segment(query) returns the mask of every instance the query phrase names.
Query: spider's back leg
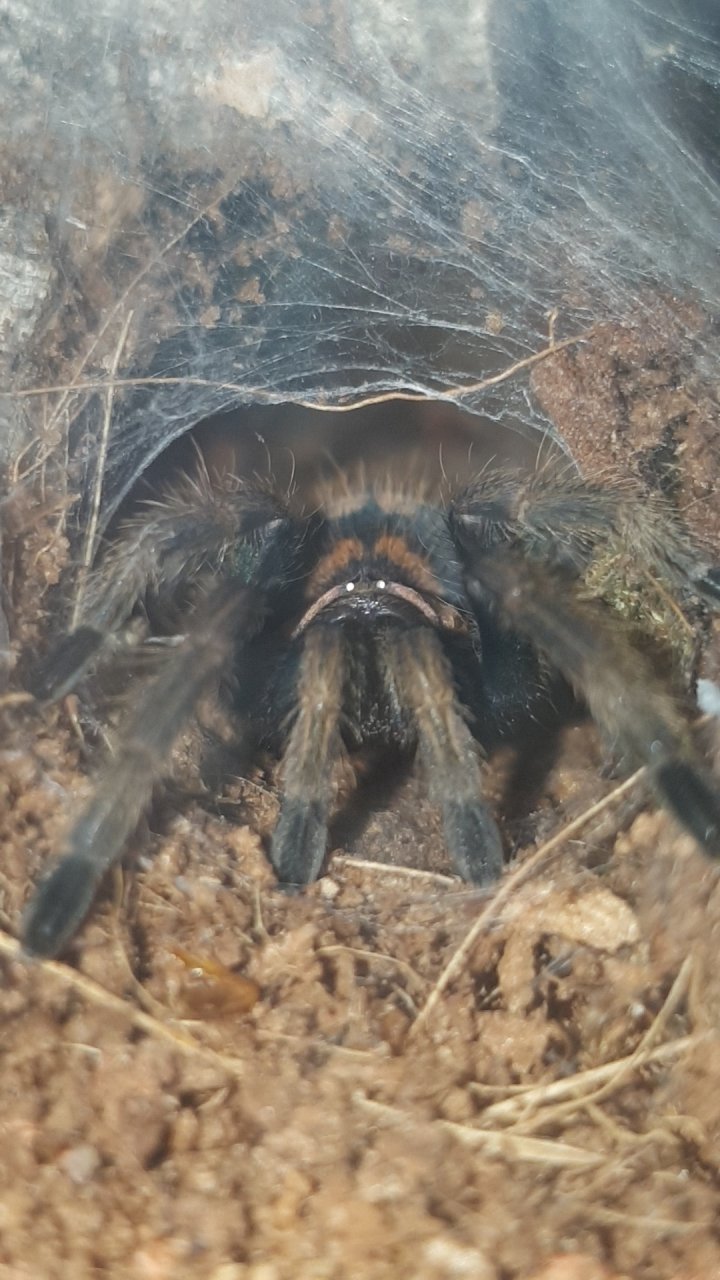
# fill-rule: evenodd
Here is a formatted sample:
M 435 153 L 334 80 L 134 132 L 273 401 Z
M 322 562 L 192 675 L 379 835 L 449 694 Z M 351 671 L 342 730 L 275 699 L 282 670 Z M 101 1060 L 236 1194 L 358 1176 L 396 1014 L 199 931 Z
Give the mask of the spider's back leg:
M 584 575 L 600 553 L 603 560 L 630 560 L 644 569 L 647 576 L 665 584 L 673 593 L 682 595 L 689 590 L 715 608 L 720 608 L 720 570 L 707 549 L 696 544 L 664 497 L 648 491 L 630 476 L 617 476 L 596 482 L 584 479 L 569 464 L 562 467 L 554 461 L 529 474 L 488 468 L 453 503 L 451 518 L 461 538 L 477 552 L 502 545 L 514 545 L 538 563 Z
M 604 604 L 579 599 L 575 583 L 524 559 L 517 550 L 503 548 L 487 553 L 468 552 L 469 591 L 493 606 L 505 624 L 531 641 L 547 660 L 568 679 L 607 735 L 635 762 L 647 766 L 651 783 L 661 800 L 710 855 L 720 858 L 720 790 L 696 758 L 690 743 L 687 726 L 671 697 L 658 682 L 647 663 L 618 629 L 620 625 Z
M 310 883 L 319 876 L 327 849 L 328 817 L 331 800 L 334 767 L 341 751 L 340 725 L 345 673 L 345 645 L 341 627 L 320 625 L 307 630 L 299 663 L 295 716 L 283 753 L 283 791 L 279 816 L 271 841 L 270 859 L 282 884 L 287 887 Z

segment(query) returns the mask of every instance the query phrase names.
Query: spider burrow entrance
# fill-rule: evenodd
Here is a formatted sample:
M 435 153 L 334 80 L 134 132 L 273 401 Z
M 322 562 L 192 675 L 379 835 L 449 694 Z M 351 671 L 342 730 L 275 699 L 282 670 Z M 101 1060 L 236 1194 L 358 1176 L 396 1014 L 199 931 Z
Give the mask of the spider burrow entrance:
M 179 618 L 185 640 L 168 650 L 161 669 L 142 686 L 119 734 L 118 747 L 66 842 L 66 853 L 32 900 L 25 922 L 26 949 L 49 956 L 62 948 L 82 921 L 104 872 L 116 860 L 148 801 L 153 782 L 166 772 L 172 744 L 207 692 L 219 687 L 246 743 L 282 758 L 279 815 L 268 853 L 282 884 L 303 885 L 318 877 L 326 857 L 339 762 L 358 756 L 418 758 L 430 800 L 441 815 L 445 841 L 457 872 L 482 886 L 499 876 L 503 861 L 501 833 L 481 786 L 481 759 L 503 745 L 521 747 L 526 726 L 549 723 L 568 686 L 616 745 L 647 766 L 658 796 L 709 853 L 717 854 L 720 808 L 717 788 L 694 755 L 683 716 L 636 646 L 643 610 L 630 627 L 607 583 L 622 576 L 629 598 L 651 577 L 679 609 L 695 598 L 716 604 L 717 570 L 660 500 L 645 500 L 630 482 L 587 483 L 568 465 L 545 459 L 531 471 L 491 463 L 468 482 L 398 483 L 340 472 L 306 507 L 268 482 L 215 474 L 202 458 L 191 476 L 151 498 L 126 521 L 90 582 L 79 627 L 59 644 L 36 676 L 35 691 L 47 701 L 74 687 L 92 663 L 112 653 L 113 637 L 140 608 L 149 632 L 158 612 Z

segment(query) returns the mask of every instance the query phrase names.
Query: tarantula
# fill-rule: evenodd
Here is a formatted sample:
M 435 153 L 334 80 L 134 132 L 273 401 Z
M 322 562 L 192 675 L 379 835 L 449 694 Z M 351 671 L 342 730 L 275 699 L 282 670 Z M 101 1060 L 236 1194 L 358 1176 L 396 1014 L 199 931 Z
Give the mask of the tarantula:
M 56 699 L 73 687 L 141 603 L 184 608 L 183 635 L 138 693 L 113 755 L 68 837 L 65 854 L 36 891 L 24 919 L 26 951 L 47 956 L 57 954 L 79 927 L 108 868 L 119 858 L 167 764 L 172 744 L 212 686 L 230 689 L 235 713 L 256 742 L 282 756 L 282 796 L 268 856 L 282 885 L 299 887 L 318 878 L 325 859 L 336 768 L 341 755 L 366 749 L 418 755 L 431 799 L 441 810 L 445 842 L 460 875 L 475 884 L 489 885 L 503 869 L 500 831 L 482 796 L 479 755 L 516 736 L 561 687 L 569 687 L 629 763 L 646 764 L 648 780 L 659 798 L 708 853 L 720 857 L 720 792 L 692 751 L 685 719 L 606 601 L 592 597 L 591 574 L 601 557 L 638 564 L 678 598 L 692 595 L 720 605 L 720 570 L 705 561 L 664 505 L 628 483 L 606 486 L 545 467 L 530 475 L 488 469 L 446 505 L 368 488 L 297 517 L 265 486 L 226 480 L 211 483 L 206 473 L 185 481 L 126 527 L 93 580 L 82 623 L 64 639 L 36 674 L 33 691 L 42 699 Z

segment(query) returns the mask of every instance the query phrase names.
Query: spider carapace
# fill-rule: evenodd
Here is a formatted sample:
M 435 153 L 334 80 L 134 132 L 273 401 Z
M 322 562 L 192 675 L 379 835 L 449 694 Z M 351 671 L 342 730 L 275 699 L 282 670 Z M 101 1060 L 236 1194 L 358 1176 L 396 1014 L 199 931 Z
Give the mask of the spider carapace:
M 340 760 L 364 752 L 378 761 L 387 753 L 417 757 L 431 800 L 441 812 L 445 841 L 458 872 L 471 883 L 490 884 L 504 865 L 500 830 L 482 795 L 480 757 L 502 741 L 516 742 L 566 692 L 590 712 L 615 750 L 629 763 L 644 764 L 654 792 L 708 853 L 720 856 L 720 794 L 691 747 L 686 719 L 596 584 L 598 562 L 637 567 L 680 603 L 693 599 L 720 606 L 720 573 L 694 545 L 662 501 L 641 494 L 633 483 L 592 484 L 571 471 L 542 467 L 531 475 L 488 469 L 447 502 L 377 488 L 348 493 L 298 517 L 268 487 L 199 475 L 180 484 L 124 528 L 92 580 L 81 624 L 57 645 L 36 675 L 33 690 L 43 699 L 58 698 L 113 649 L 108 641 L 140 607 L 146 617 L 184 609 L 183 637 L 134 699 L 110 763 L 101 771 L 91 800 L 70 831 L 64 855 L 38 889 L 25 915 L 24 940 L 27 951 L 50 956 L 62 949 L 86 915 L 102 877 L 121 854 L 168 763 L 173 742 L 211 689 L 221 689 L 248 740 L 278 753 L 282 760 L 281 806 L 268 854 L 282 884 L 298 886 L 316 879 L 324 864 Z

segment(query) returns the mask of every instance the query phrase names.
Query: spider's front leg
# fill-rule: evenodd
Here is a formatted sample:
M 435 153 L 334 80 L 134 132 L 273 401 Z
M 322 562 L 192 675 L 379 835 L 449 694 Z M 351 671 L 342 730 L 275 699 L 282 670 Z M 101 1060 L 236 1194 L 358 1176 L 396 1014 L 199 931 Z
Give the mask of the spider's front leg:
M 341 626 L 319 625 L 306 631 L 300 663 L 297 692 L 297 711 L 284 751 L 282 764 L 283 792 L 279 817 L 271 840 L 270 859 L 281 884 L 288 887 L 312 883 L 320 873 L 327 849 L 328 817 L 333 788 L 332 783 L 334 767 L 342 749 L 340 727 L 345 670 L 345 644 Z
M 385 652 L 386 680 L 396 694 L 398 702 L 408 715 L 417 735 L 419 759 L 427 782 L 430 799 L 441 811 L 446 845 L 459 873 L 472 884 L 487 885 L 497 880 L 503 870 L 503 850 L 499 830 L 482 796 L 479 766 L 479 748 L 468 726 L 465 714 L 458 701 L 451 669 L 436 634 L 428 628 L 418 627 L 398 632 Z
M 457 699 L 451 670 L 435 634 L 426 627 L 390 630 L 377 650 L 388 705 L 393 708 L 388 731 L 389 740 L 416 740 L 431 800 L 441 810 L 447 847 L 460 874 L 471 883 L 488 884 L 496 880 L 504 867 L 500 833 L 481 795 L 478 749 Z M 318 878 L 326 853 L 334 767 L 342 748 L 340 726 L 342 717 L 344 684 L 348 667 L 346 645 L 341 626 L 315 626 L 307 631 L 300 663 L 296 715 L 283 756 L 283 793 L 279 818 L 272 838 L 270 857 L 282 885 L 304 885 Z
M 165 770 L 173 743 L 188 721 L 200 699 L 233 663 L 238 635 L 250 638 L 262 623 L 263 609 L 258 593 L 237 580 L 226 579 L 198 602 L 182 644 L 170 652 L 162 671 L 142 688 L 124 729 L 119 747 L 101 774 L 89 803 L 72 829 L 66 843 L 66 853 L 42 883 L 30 903 L 23 922 L 23 945 L 28 953 L 48 957 L 58 954 L 76 931 L 90 908 L 102 877 L 119 858 L 150 799 L 154 785 Z

